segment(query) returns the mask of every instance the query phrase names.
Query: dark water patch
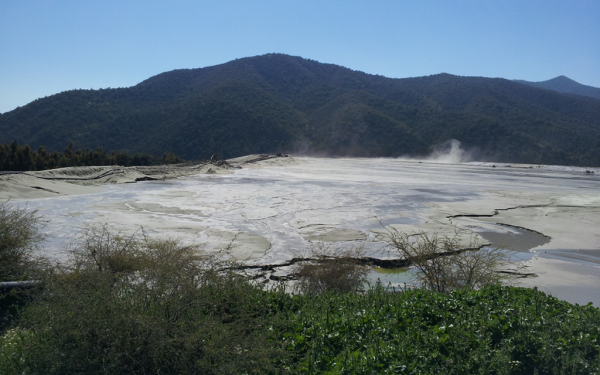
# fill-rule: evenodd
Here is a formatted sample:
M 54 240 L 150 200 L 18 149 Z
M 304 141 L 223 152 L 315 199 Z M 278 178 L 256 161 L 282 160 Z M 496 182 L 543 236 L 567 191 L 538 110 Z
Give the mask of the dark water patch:
M 544 245 L 550 242 L 551 238 L 538 232 L 523 228 L 506 225 L 497 223 L 496 225 L 510 229 L 510 231 L 506 232 L 482 231 L 477 231 L 477 233 L 486 240 L 491 242 L 493 246 L 502 247 L 512 251 L 526 252 L 536 247 Z
M 576 261 L 577 263 L 581 263 L 596 267 L 600 266 L 600 250 L 595 250 L 582 249 L 578 250 L 552 250 L 540 252 L 538 256 L 542 258 L 561 260 L 571 262 Z

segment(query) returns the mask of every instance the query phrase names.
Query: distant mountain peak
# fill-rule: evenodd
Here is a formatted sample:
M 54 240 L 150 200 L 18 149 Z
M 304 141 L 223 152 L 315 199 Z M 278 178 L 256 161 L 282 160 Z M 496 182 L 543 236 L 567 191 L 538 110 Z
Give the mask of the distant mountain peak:
M 516 82 L 536 87 L 568 94 L 573 94 L 590 97 L 597 99 L 600 99 L 600 88 L 598 88 L 581 84 L 570 78 L 563 75 L 560 75 L 556 77 L 545 81 L 535 82 L 520 80 L 513 80 Z

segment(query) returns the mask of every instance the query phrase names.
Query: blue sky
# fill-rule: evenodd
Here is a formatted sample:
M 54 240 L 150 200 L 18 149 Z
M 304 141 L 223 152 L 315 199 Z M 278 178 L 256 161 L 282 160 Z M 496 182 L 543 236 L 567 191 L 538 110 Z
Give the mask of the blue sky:
M 496 77 L 537 81 L 546 80 L 562 74 L 584 84 L 600 87 L 600 1 L 596 0 L 492 0 L 397 0 L 343 1 L 281 0 L 255 1 L 119 0 L 86 1 L 76 0 L 0 0 L 0 112 L 6 112 L 41 97 L 76 88 L 128 87 L 161 72 L 182 68 L 197 68 L 219 64 L 238 58 L 276 52 L 289 54 L 394 78 L 421 76 L 444 72 L 458 75 Z

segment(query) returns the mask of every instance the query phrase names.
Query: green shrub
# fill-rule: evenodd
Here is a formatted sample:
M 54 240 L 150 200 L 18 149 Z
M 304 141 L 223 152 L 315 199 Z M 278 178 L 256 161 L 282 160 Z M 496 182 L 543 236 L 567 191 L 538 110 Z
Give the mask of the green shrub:
M 285 356 L 269 338 L 268 319 L 271 314 L 270 295 L 250 285 L 245 278 L 225 270 L 194 246 L 185 246 L 173 239 L 155 240 L 142 235 L 122 236 L 112 234 L 103 227 L 96 227 L 87 231 L 71 251 L 71 265 L 56 269 L 44 282 L 44 289 L 22 314 L 18 329 L 29 334 L 21 339 L 22 352 L 18 368 L 12 373 L 49 374 L 130 374 L 167 373 L 180 374 L 267 373 L 273 370 L 276 362 Z
M 546 295 L 538 290 L 513 287 L 490 286 L 477 290 L 456 290 L 443 294 L 421 289 L 403 290 L 398 293 L 390 293 L 381 285 L 361 294 L 344 294 L 298 295 L 294 297 L 295 306 L 289 309 L 285 327 L 280 328 L 280 336 L 288 351 L 295 355 L 294 372 L 312 374 L 324 373 L 333 374 L 533 374 L 600 374 L 600 311 L 592 306 L 576 306 Z
M 13 207 L 6 202 L 0 202 L 0 282 L 13 281 L 26 281 L 31 282 L 30 286 L 35 286 L 35 282 L 45 270 L 46 261 L 36 253 L 44 239 L 43 235 L 40 230 L 42 223 L 40 218 L 35 211 L 30 211 Z M 0 334 L 11 325 L 19 307 L 26 303 L 32 290 L 28 288 L 22 289 L 18 288 L 12 289 L 0 288 Z
M 352 250 L 336 249 L 320 244 L 318 244 L 308 249 L 306 253 L 299 256 L 304 260 L 296 264 L 294 268 L 294 273 L 297 278 L 296 291 L 301 293 L 310 294 L 320 294 L 326 292 L 347 293 L 361 291 L 366 279 L 369 270 L 368 266 L 359 262 L 358 258 L 362 257 L 362 251 L 356 249 Z
M 34 252 L 39 249 L 44 237 L 40 230 L 41 220 L 36 211 L 29 211 L 25 209 L 14 208 L 6 202 L 0 202 L 0 281 L 8 281 L 27 280 L 36 269 L 39 263 L 36 258 Z

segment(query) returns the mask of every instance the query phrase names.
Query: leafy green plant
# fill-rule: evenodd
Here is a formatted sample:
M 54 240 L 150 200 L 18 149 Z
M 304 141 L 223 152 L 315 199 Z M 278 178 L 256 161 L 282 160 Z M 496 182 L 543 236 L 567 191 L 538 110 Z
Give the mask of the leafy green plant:
M 494 285 L 477 290 L 463 289 L 441 294 L 429 290 L 410 289 L 391 294 L 383 286 L 377 286 L 363 294 L 342 294 L 300 295 L 293 297 L 297 307 L 291 311 L 280 334 L 287 350 L 295 355 L 294 371 L 299 373 L 364 374 L 535 374 L 600 374 L 600 311 L 592 306 L 576 306 L 546 295 L 538 290 Z

